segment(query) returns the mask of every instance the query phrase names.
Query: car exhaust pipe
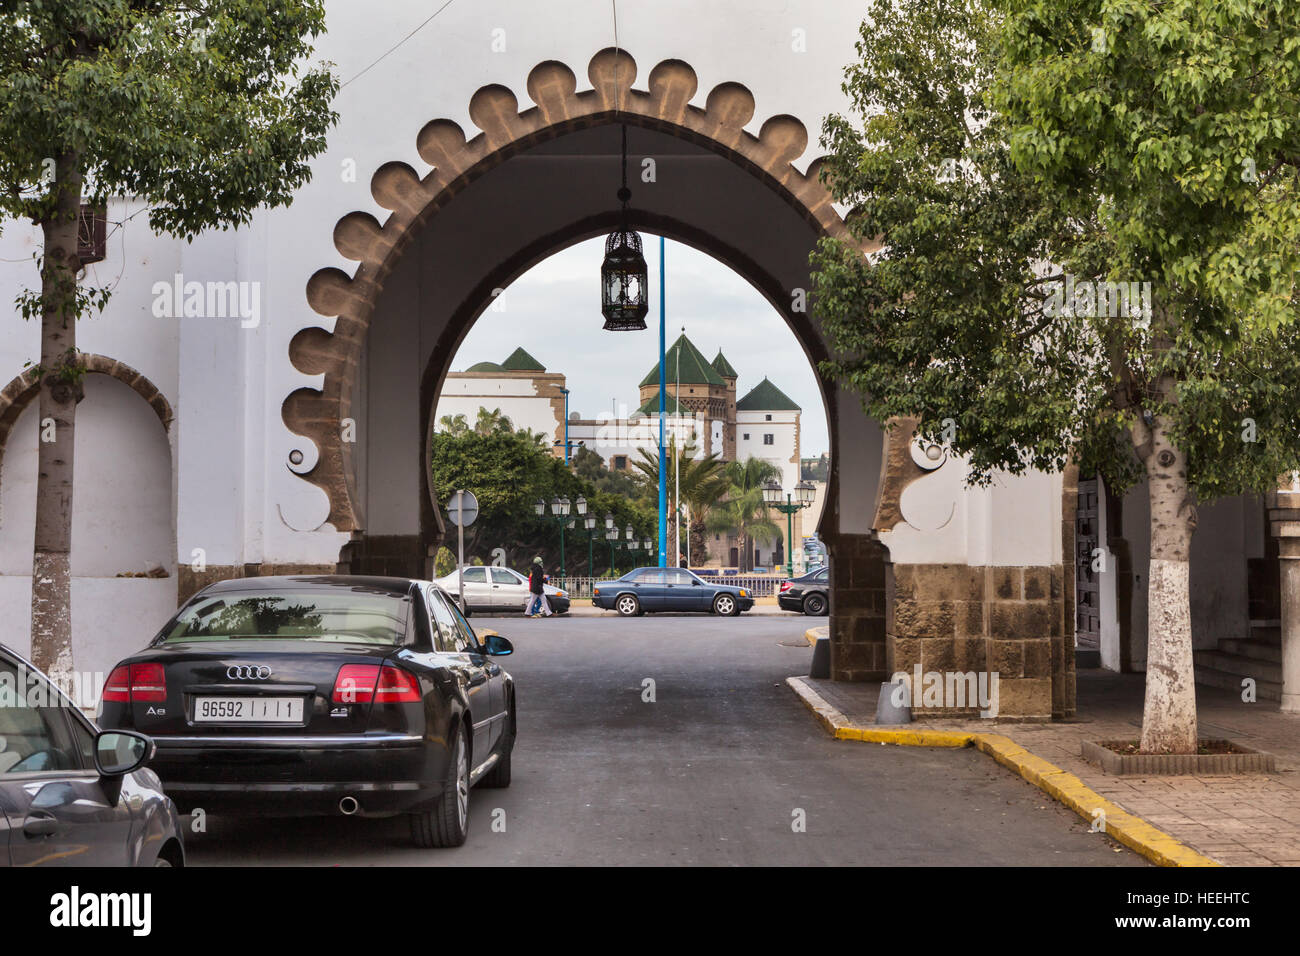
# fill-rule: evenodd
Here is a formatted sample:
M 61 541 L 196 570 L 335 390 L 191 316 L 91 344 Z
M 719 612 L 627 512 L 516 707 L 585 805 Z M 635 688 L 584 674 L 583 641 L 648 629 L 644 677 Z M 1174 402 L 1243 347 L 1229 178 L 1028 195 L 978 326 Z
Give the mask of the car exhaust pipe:
M 339 802 L 339 810 L 344 815 L 353 815 L 358 812 L 360 808 L 359 803 L 355 797 L 351 796 L 345 796 Z

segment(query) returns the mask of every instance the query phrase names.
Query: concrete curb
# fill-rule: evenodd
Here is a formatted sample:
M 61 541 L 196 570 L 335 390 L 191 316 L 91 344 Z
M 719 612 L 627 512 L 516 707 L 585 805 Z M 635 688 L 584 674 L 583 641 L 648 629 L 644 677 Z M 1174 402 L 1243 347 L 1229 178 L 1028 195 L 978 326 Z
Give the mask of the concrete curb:
M 1175 867 L 1217 867 L 1221 864 L 1183 844 L 1090 789 L 1076 776 L 1031 753 L 1007 736 L 999 734 L 917 730 L 898 728 L 854 728 L 845 716 L 828 702 L 802 677 L 789 677 L 786 682 L 833 738 L 903 746 L 942 747 L 956 748 L 973 746 L 1092 823 L 1100 821 L 1105 833 L 1157 865 Z M 811 644 L 815 639 L 811 628 L 806 635 Z

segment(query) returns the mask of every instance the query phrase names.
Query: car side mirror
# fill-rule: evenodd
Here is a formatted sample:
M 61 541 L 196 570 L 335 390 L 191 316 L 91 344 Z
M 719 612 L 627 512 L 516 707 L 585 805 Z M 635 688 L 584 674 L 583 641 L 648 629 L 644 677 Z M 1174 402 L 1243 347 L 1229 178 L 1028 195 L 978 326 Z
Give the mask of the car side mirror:
M 487 632 L 483 639 L 484 653 L 489 656 L 505 656 L 510 655 L 513 651 L 513 646 L 509 640 L 494 632 Z
M 124 731 L 105 731 L 98 734 L 95 739 L 94 757 L 96 768 L 102 776 L 121 776 L 139 769 L 155 755 L 156 746 L 151 739 L 141 734 Z
M 698 579 L 694 579 L 693 581 L 693 585 L 696 586 L 702 586 L 702 582 Z

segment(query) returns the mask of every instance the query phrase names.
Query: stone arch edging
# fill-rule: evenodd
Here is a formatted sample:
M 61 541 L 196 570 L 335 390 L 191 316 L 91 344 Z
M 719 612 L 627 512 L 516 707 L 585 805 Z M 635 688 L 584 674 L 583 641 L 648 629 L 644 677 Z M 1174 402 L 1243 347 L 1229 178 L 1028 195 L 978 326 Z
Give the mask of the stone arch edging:
M 307 282 L 307 302 L 317 314 L 336 318 L 333 333 L 313 324 L 294 334 L 289 347 L 291 364 L 305 375 L 324 375 L 322 388 L 298 387 L 283 400 L 280 417 L 290 432 L 315 442 L 319 453 L 315 466 L 298 476 L 325 491 L 330 507 L 325 521 L 344 533 L 360 530 L 350 444 L 342 440 L 339 425 L 348 416 L 363 343 L 384 281 L 422 226 L 468 184 L 517 153 L 570 132 L 618 120 L 670 133 L 730 159 L 771 187 L 821 235 L 848 238 L 849 234 L 820 178 L 822 159 L 814 159 L 803 174 L 793 164 L 808 150 L 808 128 L 795 117 L 779 114 L 764 121 L 756 137 L 744 129 L 755 116 L 754 96 L 741 83 L 721 82 L 706 95 L 704 107 L 690 105 L 699 90 L 695 70 L 681 60 L 664 60 L 650 70 L 645 92 L 631 88 L 637 77 L 636 63 L 624 50 L 604 49 L 593 56 L 586 71 L 592 88 L 579 92 L 573 69 L 553 59 L 535 65 L 526 80 L 527 94 L 534 105 L 521 110 L 516 93 L 500 84 L 481 87 L 470 98 L 469 115 L 481 132 L 470 137 L 453 121 L 434 118 L 418 132 L 416 146 L 421 158 L 433 168 L 422 178 L 406 163 L 392 162 L 380 166 L 371 178 L 371 195 L 390 214 L 382 224 L 368 212 L 355 211 L 340 218 L 333 229 L 334 246 L 343 257 L 359 263 L 353 277 L 337 267 L 320 268 Z
M 165 432 L 170 433 L 174 415 L 171 405 L 153 382 L 137 370 L 118 360 L 97 353 L 80 353 L 79 358 L 87 374 L 102 374 L 115 379 L 128 386 L 148 404 L 158 418 Z M 0 474 L 3 474 L 3 463 L 9 437 L 19 417 L 40 393 L 40 370 L 34 366 L 23 371 L 0 390 Z

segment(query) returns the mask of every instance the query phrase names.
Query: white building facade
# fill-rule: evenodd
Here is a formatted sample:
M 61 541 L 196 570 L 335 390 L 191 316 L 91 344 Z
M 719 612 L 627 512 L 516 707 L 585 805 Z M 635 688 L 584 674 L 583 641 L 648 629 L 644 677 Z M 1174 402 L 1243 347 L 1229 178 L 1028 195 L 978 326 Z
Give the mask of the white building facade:
M 811 364 L 832 353 L 796 291 L 809 289 L 808 253 L 820 237 L 848 235 L 818 176 L 816 141 L 825 116 L 848 107 L 839 85 L 854 52 L 862 7 L 816 0 L 672 1 L 619 7 L 618 51 L 608 2 L 571 0 L 560 17 L 551 5 L 494 0 L 448 5 L 430 20 L 427 4 L 409 0 L 372 4 L 327 0 L 328 31 L 317 44 L 344 82 L 334 105 L 341 119 L 291 206 L 259 212 L 245 229 L 202 234 L 191 243 L 151 234 L 135 197 L 112 201 L 106 258 L 86 268 L 85 283 L 114 290 L 105 312 L 81 321 L 77 336 L 90 374 L 78 415 L 72 570 L 74 668 L 101 672 L 148 641 L 178 603 L 209 581 L 238 575 L 372 569 L 378 559 L 422 572 L 444 493 L 429 487 L 426 449 L 440 409 L 490 404 L 528 428 L 553 422 L 555 395 L 514 394 L 497 375 L 448 377 L 458 343 L 498 290 L 555 250 L 609 231 L 620 221 L 612 178 L 624 126 L 633 164 L 656 160 L 656 185 L 632 184 L 631 227 L 696 245 L 738 271 L 782 313 Z M 962 462 L 917 446 L 906 423 L 890 432 L 864 415 L 858 395 L 821 381 L 833 447 L 819 530 L 832 555 L 832 676 L 871 681 L 916 664 L 1000 671 L 1003 713 L 1033 718 L 1073 713 L 1078 546 L 1094 532 L 1077 527 L 1077 474 L 1006 476 L 989 489 L 965 489 Z M 39 428 L 33 388 L 40 329 L 11 311 L 0 318 L 0 615 L 5 643 L 24 653 L 29 647 L 32 527 Z M 1228 533 L 1199 539 L 1216 557 L 1193 576 L 1234 568 L 1220 602 L 1194 628 L 1203 650 L 1257 620 L 1247 578 L 1258 567 L 1261 614 L 1270 614 L 1266 584 L 1278 565 L 1260 501 L 1224 505 Z M 739 408 L 705 417 L 707 423 L 735 421 L 731 456 L 770 451 L 790 487 L 798 480 L 798 417 L 788 409 Z M 1141 665 L 1144 556 L 1135 542 L 1113 564 L 1114 648 L 1106 661 Z M 10 221 L 0 233 L 0 302 L 37 284 L 38 229 Z M 1108 543 L 1139 541 L 1141 490 L 1108 520 Z

